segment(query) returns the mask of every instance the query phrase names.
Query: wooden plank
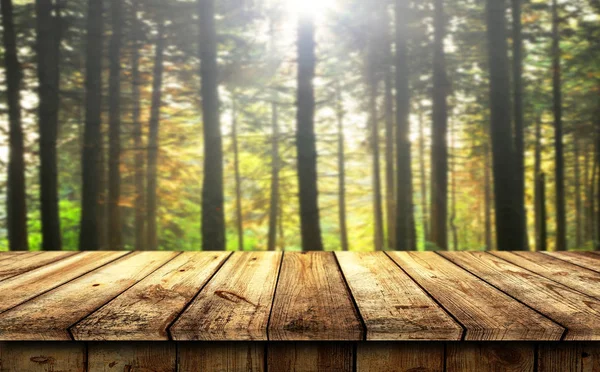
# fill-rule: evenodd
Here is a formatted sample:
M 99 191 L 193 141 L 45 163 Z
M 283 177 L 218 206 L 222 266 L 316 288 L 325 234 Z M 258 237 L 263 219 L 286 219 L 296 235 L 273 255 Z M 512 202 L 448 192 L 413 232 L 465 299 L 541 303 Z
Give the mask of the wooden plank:
M 42 253 L 41 251 L 2 251 L 4 252 L 0 252 L 0 269 L 3 265 L 2 261 L 3 261 L 19 256 L 23 257 L 36 255 Z
M 265 369 L 265 344 L 261 342 L 208 342 L 196 343 L 182 342 L 178 344 L 179 350 L 179 372 L 213 371 L 228 372 L 263 372 Z
M 283 343 L 272 343 L 267 346 L 267 370 L 270 372 L 286 372 L 290 371 L 301 372 L 349 372 L 353 371 L 353 345 L 349 343 L 339 342 L 335 343 L 327 342 L 323 343 L 305 342 L 287 342 Z
M 542 253 L 586 268 L 600 273 L 600 255 L 595 252 L 540 252 Z
M 170 332 L 174 340 L 248 341 L 253 340 L 267 340 L 267 326 L 281 260 L 282 254 L 275 252 L 237 252 L 228 260 L 214 277 L 199 294 L 195 300 L 177 320 L 171 328 Z
M 544 343 L 539 345 L 538 352 L 538 372 L 595 372 L 600 371 L 600 346 L 596 343 L 566 343 Z
M 463 328 L 458 324 L 442 309 L 407 275 L 388 257 L 382 252 L 367 252 L 363 253 L 345 252 L 337 252 L 336 257 L 366 326 L 366 340 L 460 340 Z
M 3 312 L 20 304 L 42 293 L 57 287 L 69 281 L 118 258 L 130 252 L 82 252 L 82 253 L 70 256 L 66 258 L 49 264 L 0 282 L 0 312 Z
M 224 252 L 184 252 L 98 310 L 87 317 L 71 328 L 71 333 L 76 340 L 141 341 L 169 340 L 167 328 L 217 270 L 230 253 Z
M 106 303 L 177 255 L 177 252 L 135 252 L 126 256 L 55 289 L 45 293 L 0 315 L 0 340 L 70 340 L 69 327 Z
M 114 372 L 121 371 L 128 372 L 138 371 L 167 372 L 176 372 L 176 347 L 174 343 L 167 342 L 93 342 L 88 344 L 88 371 L 99 372 Z
M 535 345 L 530 343 L 496 342 L 492 343 L 468 342 L 463 342 L 459 343 L 447 343 L 446 358 L 446 372 L 453 372 L 533 372 L 535 363 Z
M 19 255 L 14 255 L 8 259 L 4 260 L 0 262 L 0 281 L 5 280 L 26 272 L 79 253 L 78 252 L 66 251 L 53 251 L 51 252 L 31 252 L 31 254 Z
M 396 372 L 415 371 L 440 372 L 444 371 L 444 344 L 436 342 L 427 343 L 415 342 L 362 342 L 357 345 L 356 370 L 363 372 Z
M 600 340 L 600 301 L 576 291 L 561 284 L 538 275 L 495 256 L 484 252 L 444 252 L 443 255 L 506 293 L 519 300 L 567 328 L 564 338 L 568 340 Z
M 290 252 L 284 254 L 269 325 L 269 340 L 362 340 L 363 329 L 343 278 L 338 268 L 333 254 L 329 252 Z
M 457 266 L 440 256 L 434 252 L 390 252 L 389 255 L 414 279 L 426 290 L 466 328 L 465 340 L 559 340 L 564 332 L 563 328 Z
M 600 273 L 582 267 L 545 254 L 534 252 L 495 252 L 493 254 L 503 259 L 547 278 L 563 284 L 568 287 L 575 289 L 590 296 L 600 299 Z
M 84 343 L 72 342 L 56 342 L 52 343 L 44 342 L 0 342 L 0 372 L 82 372 L 86 371 L 86 349 Z

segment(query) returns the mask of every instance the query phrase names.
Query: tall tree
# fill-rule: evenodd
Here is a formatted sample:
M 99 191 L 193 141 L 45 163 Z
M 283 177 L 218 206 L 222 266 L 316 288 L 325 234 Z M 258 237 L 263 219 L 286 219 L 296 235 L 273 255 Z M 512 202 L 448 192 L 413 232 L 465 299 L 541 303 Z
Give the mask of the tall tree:
M 371 10 L 370 38 L 368 45 L 366 68 L 366 80 L 368 92 L 369 122 L 368 126 L 370 130 L 369 136 L 372 155 L 372 181 L 373 195 L 374 248 L 378 251 L 383 249 L 384 240 L 383 225 L 383 217 L 380 158 L 379 133 L 379 120 L 377 106 L 377 102 L 379 79 L 377 75 L 378 63 L 378 55 L 376 46 L 378 42 L 379 33 L 378 32 L 376 12 Z
M 276 87 L 272 87 L 271 90 L 271 170 L 270 196 L 269 215 L 268 240 L 268 251 L 276 251 L 277 235 L 277 228 L 278 216 L 280 208 L 280 194 L 279 190 L 280 176 L 279 177 L 280 170 L 279 139 L 280 135 L 279 130 L 279 120 L 278 95 Z M 270 25 L 270 57 L 274 65 L 277 60 L 275 37 L 275 26 L 273 20 Z
M 581 192 L 580 165 L 580 156 L 579 139 L 576 132 L 573 135 L 573 163 L 574 175 L 573 173 L 575 187 L 574 188 L 575 196 L 574 194 L 575 208 L 575 225 L 576 247 L 581 247 L 583 242 L 583 229 L 584 225 L 583 216 L 583 202 Z
M 102 86 L 102 62 L 103 28 L 103 0 L 88 0 L 88 5 L 86 46 L 85 109 L 85 119 L 81 166 L 82 174 L 82 191 L 79 250 L 100 250 L 99 242 L 98 215 L 99 187 L 97 177 L 99 170 L 99 155 L 101 143 Z
M 391 53 L 391 42 L 387 1 L 384 1 L 381 8 L 382 18 L 382 24 L 384 27 L 383 41 L 384 97 L 385 139 L 385 184 L 386 193 L 385 198 L 387 230 L 387 247 L 391 249 L 396 246 L 396 210 L 395 187 L 395 132 L 394 127 L 395 123 L 394 98 L 393 92 L 394 82 L 394 75 L 392 69 L 393 60 Z
M 151 112 L 149 125 L 148 146 L 147 173 L 147 201 L 146 205 L 147 211 L 147 237 L 146 239 L 147 249 L 152 250 L 158 249 L 157 229 L 156 225 L 157 213 L 157 202 L 156 198 L 157 190 L 157 163 L 159 146 L 158 141 L 160 118 L 160 110 L 162 102 L 162 86 L 164 63 L 165 26 L 163 20 L 159 18 L 158 25 L 158 30 L 155 48 L 155 53 L 153 73 L 152 93 Z
M 487 250 L 493 250 L 492 227 L 492 184 L 490 171 L 491 165 L 489 144 L 486 144 L 484 148 L 485 153 L 484 156 L 484 207 L 485 212 L 484 219 L 484 235 L 485 245 Z
M 120 186 L 121 182 L 120 167 L 121 146 L 120 142 L 121 126 L 121 60 L 122 34 L 122 0 L 111 0 L 111 13 L 112 31 L 109 48 L 109 146 L 108 169 L 108 247 L 112 250 L 117 250 L 122 249 L 122 228 L 119 202 L 120 200 Z
M 58 29 L 56 20 L 52 14 L 54 9 L 52 0 L 36 0 L 36 42 L 39 101 L 38 109 L 40 156 L 40 191 L 42 238 L 42 250 L 61 250 L 61 237 L 58 202 L 57 153 L 56 149 L 58 129 L 59 92 L 59 54 Z
M 296 133 L 297 161 L 299 185 L 300 218 L 301 228 L 302 247 L 304 251 L 318 251 L 323 250 L 321 235 L 317 182 L 317 159 L 316 142 L 314 126 L 315 102 L 313 80 L 315 76 L 316 61 L 315 52 L 315 29 L 313 17 L 306 12 L 299 15 L 298 26 L 297 55 L 298 62 L 297 77 L 297 128 Z
M 521 18 L 522 14 L 521 6 L 522 0 L 511 0 L 512 8 L 512 35 L 513 41 L 512 45 L 513 89 L 513 98 L 515 153 L 515 159 L 517 168 L 516 175 L 516 205 L 518 209 L 519 218 L 523 226 L 525 232 L 527 228 L 527 218 L 525 206 L 525 167 L 524 156 L 525 152 L 524 143 L 523 84 L 523 47 L 522 24 Z M 524 248 L 527 249 L 528 245 L 527 234 L 524 234 Z
M 199 10 L 199 50 L 201 65 L 200 69 L 203 126 L 204 138 L 204 173 L 202 195 L 202 249 L 206 251 L 225 250 L 225 245 L 224 203 L 223 186 L 223 162 L 222 139 L 220 124 L 220 119 L 218 85 L 217 42 L 215 24 L 215 15 L 214 0 L 198 0 Z
M 244 251 L 244 233 L 243 226 L 242 203 L 241 180 L 239 156 L 239 150 L 237 128 L 238 130 L 237 105 L 237 99 L 234 92 L 232 93 L 231 104 L 232 104 L 231 117 L 231 127 L 232 125 L 231 134 L 234 163 L 235 196 L 236 194 L 235 205 L 236 226 L 238 235 L 238 251 Z
M 448 112 L 447 98 L 449 85 L 447 76 L 444 46 L 444 41 L 446 34 L 444 4 L 444 0 L 434 0 L 433 82 L 433 110 L 431 164 L 431 211 L 430 215 L 431 231 L 431 241 L 437 245 L 440 249 L 447 250 L 448 246 L 448 234 L 447 230 L 448 208 L 448 156 L 447 133 Z
M 490 74 L 490 97 L 491 119 L 490 128 L 492 147 L 492 157 L 494 181 L 496 236 L 497 250 L 524 250 L 525 233 L 517 204 L 516 185 L 517 179 L 515 175 L 516 163 L 514 159 L 514 142 L 510 112 L 510 95 L 508 49 L 506 34 L 506 5 L 503 1 L 487 0 L 487 23 L 489 68 Z
M 137 18 L 137 14 L 141 0 L 134 0 L 133 5 L 131 29 L 131 33 L 133 37 L 132 44 L 131 59 L 132 89 L 132 113 L 134 157 L 134 172 L 135 202 L 134 200 L 135 218 L 134 224 L 135 234 L 135 250 L 142 250 L 146 248 L 145 239 L 145 221 L 146 223 L 145 208 L 144 177 L 144 158 L 141 117 L 140 96 L 141 79 L 139 66 L 140 62 L 141 36 L 141 29 L 140 22 Z
M 558 5 L 557 0 L 553 0 L 552 5 L 552 60 L 553 82 L 553 103 L 554 125 L 555 134 L 554 141 L 555 159 L 556 211 L 556 250 L 567 250 L 566 225 L 565 194 L 564 175 L 563 125 L 562 120 L 562 101 L 561 80 L 560 43 Z
M 536 250 L 540 251 L 545 249 L 546 243 L 543 237 L 542 227 L 545 222 L 543 214 L 545 213 L 542 196 L 544 193 L 544 185 L 542 179 L 543 175 L 541 166 L 542 158 L 542 147 L 541 142 L 542 138 L 541 127 L 541 115 L 537 116 L 535 124 L 535 139 L 534 162 L 534 195 L 535 217 L 535 232 Z
M 425 165 L 425 139 L 424 126 L 423 109 L 420 102 L 418 106 L 419 124 L 419 158 L 420 180 L 421 206 L 421 214 L 423 230 L 424 243 L 426 242 L 429 230 L 428 224 L 427 213 L 427 185 Z
M 4 65 L 6 73 L 8 111 L 9 119 L 9 152 L 7 194 L 7 221 L 9 249 L 13 251 L 28 251 L 26 194 L 24 148 L 24 142 L 21 118 L 20 94 L 22 75 L 17 53 L 16 33 L 14 28 L 12 0 L 1 0 L 0 5 L 0 11 L 2 18 L 4 54 Z
M 338 216 L 340 232 L 340 237 L 341 249 L 344 251 L 348 251 L 349 247 L 347 227 L 346 206 L 346 195 L 345 146 L 344 123 L 344 118 L 345 114 L 343 105 L 342 90 L 337 80 L 335 84 L 337 131 L 337 153 L 338 175 Z

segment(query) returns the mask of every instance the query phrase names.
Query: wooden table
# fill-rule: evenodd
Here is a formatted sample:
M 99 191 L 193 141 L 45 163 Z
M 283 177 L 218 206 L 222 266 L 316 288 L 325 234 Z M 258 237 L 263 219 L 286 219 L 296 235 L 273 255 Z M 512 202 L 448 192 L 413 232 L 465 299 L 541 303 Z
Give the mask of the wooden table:
M 15 371 L 349 371 L 600 371 L 600 253 L 460 252 L 378 252 L 374 253 L 224 252 L 0 252 L 0 371 Z

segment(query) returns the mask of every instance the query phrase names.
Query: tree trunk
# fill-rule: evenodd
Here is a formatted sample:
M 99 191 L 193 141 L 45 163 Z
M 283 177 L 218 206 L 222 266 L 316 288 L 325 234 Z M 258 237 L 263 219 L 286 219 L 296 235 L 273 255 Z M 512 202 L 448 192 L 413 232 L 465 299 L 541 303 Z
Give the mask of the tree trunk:
M 433 74 L 433 113 L 432 136 L 431 177 L 431 239 L 441 250 L 447 250 L 448 246 L 447 227 L 448 151 L 446 138 L 447 134 L 447 105 L 448 83 L 446 69 L 444 46 L 445 30 L 444 0 L 434 0 L 434 40 L 433 45 L 434 49 Z
M 296 144 L 298 160 L 299 194 L 302 247 L 304 251 L 318 251 L 323 250 L 321 235 L 318 201 L 317 174 L 317 160 L 316 141 L 314 127 L 315 104 L 313 80 L 315 76 L 316 59 L 315 54 L 314 21 L 310 15 L 304 14 L 299 17 L 298 30 L 298 43 L 297 47 L 298 59 L 297 122 Z
M 344 112 L 341 89 L 338 82 L 336 82 L 336 105 L 338 140 L 337 158 L 338 164 L 338 193 L 339 215 L 341 249 L 344 251 L 349 251 L 349 246 L 347 230 L 346 203 L 345 170 L 345 139 L 343 126 L 344 120 Z
M 147 235 L 146 242 L 148 250 L 158 250 L 157 225 L 157 163 L 159 146 L 158 141 L 160 118 L 160 112 L 162 101 L 162 90 L 164 50 L 165 38 L 165 27 L 164 22 L 161 18 L 158 22 L 158 31 L 155 48 L 155 55 L 153 73 L 152 94 L 151 111 L 149 124 L 148 145 L 147 174 L 147 184 L 146 188 L 147 194 L 147 200 L 146 204 L 147 212 Z
M 384 104 L 385 126 L 385 173 L 386 193 L 385 197 L 386 205 L 387 241 L 386 245 L 390 249 L 396 248 L 396 211 L 395 188 L 395 150 L 394 146 L 395 132 L 394 128 L 395 122 L 394 113 L 394 99 L 393 90 L 394 78 L 392 70 L 391 40 L 389 32 L 389 20 L 387 2 L 382 7 L 383 14 L 382 19 L 385 27 L 384 32 L 383 54 L 384 64 Z
M 577 248 L 581 248 L 583 244 L 583 223 L 582 219 L 583 211 L 582 204 L 583 206 L 583 201 L 581 195 L 580 165 L 580 158 L 579 139 L 575 132 L 573 138 L 574 175 L 575 193 L 574 200 L 575 198 L 575 212 L 576 246 Z
M 547 241 L 546 200 L 546 196 L 545 191 L 546 187 L 545 182 L 545 174 L 541 173 L 538 179 L 538 183 L 536 186 L 536 193 L 540 195 L 539 198 L 539 203 L 536 207 L 538 216 L 539 214 L 539 235 L 538 239 L 539 243 L 538 250 L 541 251 L 547 251 Z
M 272 97 L 273 101 L 271 104 L 271 124 L 272 128 L 271 151 L 271 174 L 270 197 L 269 222 L 268 239 L 268 251 L 276 251 L 277 235 L 277 224 L 279 205 L 279 171 L 280 167 L 279 152 L 279 131 L 278 114 L 277 95 L 275 92 Z
M 199 46 L 201 66 L 200 73 L 202 82 L 201 87 L 204 145 L 204 172 L 202 198 L 202 249 L 206 251 L 214 251 L 225 250 L 224 196 L 223 191 L 223 161 L 222 138 L 220 124 L 220 115 L 218 85 L 217 42 L 216 37 L 214 0 L 199 0 L 199 29 L 200 33 Z
M 492 0 L 487 0 L 488 49 L 489 57 L 490 79 L 491 133 L 495 204 L 497 250 L 525 250 L 525 233 L 518 204 L 517 189 L 518 177 L 515 177 L 516 168 L 510 111 L 510 93 L 508 59 L 507 53 L 508 49 L 506 35 L 506 6 L 502 1 Z
M 14 27 L 12 0 L 1 0 L 0 5 L 0 10 L 2 17 L 4 55 L 7 89 L 7 99 L 9 119 L 9 151 L 7 193 L 7 223 L 9 246 L 10 251 L 29 251 L 27 228 L 26 189 L 25 176 L 24 145 L 23 131 L 21 124 L 21 117 L 20 94 L 22 75 L 17 53 L 16 35 Z
M 427 216 L 427 185 L 425 165 L 425 139 L 424 126 L 423 109 L 420 103 L 418 108 L 419 122 L 419 157 L 420 179 L 421 205 L 421 214 L 423 230 L 423 235 L 424 239 L 423 243 L 426 244 L 429 234 L 429 230 Z
M 369 112 L 370 142 L 372 153 L 372 179 L 373 197 L 374 245 L 374 249 L 378 251 L 382 250 L 384 244 L 383 221 L 383 214 L 381 188 L 380 152 L 379 143 L 379 122 L 377 106 L 378 82 L 376 67 L 375 42 L 376 38 L 373 36 L 369 42 L 369 50 L 367 58 L 367 87 L 369 91 Z M 373 22 L 370 28 L 375 29 Z M 377 20 L 373 17 L 373 21 Z
M 134 8 L 132 14 L 132 34 L 133 38 L 132 53 L 132 111 L 133 133 L 133 145 L 135 149 L 134 156 L 134 172 L 135 202 L 134 200 L 135 218 L 134 224 L 135 234 L 135 244 L 134 246 L 136 250 L 143 250 L 147 248 L 145 241 L 145 223 L 146 219 L 145 208 L 144 181 L 144 158 L 141 117 L 140 98 L 140 94 L 141 80 L 139 67 L 140 57 L 140 50 L 142 46 L 140 24 L 137 15 L 141 0 L 134 0 L 133 4 Z
M 449 132 L 450 140 L 450 173 L 451 181 L 450 179 L 451 197 L 451 212 L 449 221 L 452 233 L 453 243 L 452 248 L 453 252 L 458 250 L 458 243 L 459 239 L 458 234 L 458 228 L 456 224 L 456 177 L 455 173 L 456 165 L 456 159 L 454 146 L 455 140 L 455 135 L 454 128 L 452 124 L 450 124 Z
M 521 4 L 522 0 L 511 0 L 512 4 L 512 25 L 513 43 L 512 47 L 513 53 L 513 83 L 514 87 L 513 101 L 515 140 L 515 159 L 517 168 L 516 177 L 516 204 L 522 226 L 524 233 L 524 250 L 528 250 L 527 223 L 527 218 L 525 206 L 525 172 L 524 155 L 525 151 L 524 144 L 524 125 L 523 102 L 523 61 L 522 52 L 523 46 L 521 12 Z
M 597 214 L 595 214 L 595 221 L 596 229 L 595 233 L 596 241 L 596 250 L 600 250 L 600 176 L 596 170 L 600 168 L 600 103 L 599 105 L 599 112 L 596 118 L 596 136 L 595 140 L 596 154 L 596 164 L 594 167 L 594 175 L 591 179 L 595 179 L 594 183 L 596 183 L 596 190 L 597 192 L 595 198 L 598 204 L 597 209 Z M 592 205 L 596 205 L 593 202 Z
M 541 145 L 541 116 L 538 116 L 535 125 L 535 142 L 534 165 L 534 182 L 535 192 L 534 196 L 535 216 L 535 228 L 536 250 L 540 251 L 545 250 L 546 243 L 543 239 L 543 234 L 542 229 L 544 222 L 545 224 L 543 213 L 545 212 L 543 209 L 542 196 L 544 193 L 543 187 L 544 187 L 542 180 L 541 161 L 542 152 Z
M 111 0 L 111 10 L 112 32 L 109 49 L 109 145 L 108 168 L 108 246 L 109 250 L 118 250 L 122 249 L 122 240 L 120 208 L 119 206 L 121 177 L 120 174 L 120 161 L 121 147 L 120 143 L 121 123 L 121 86 L 121 65 L 120 61 L 121 55 L 122 33 L 122 0 Z
M 88 0 L 88 14 L 87 22 L 85 95 L 86 99 L 85 108 L 85 122 L 81 164 L 82 170 L 82 187 L 81 220 L 79 242 L 79 250 L 100 250 L 98 223 L 98 204 L 100 192 L 97 176 L 99 171 L 99 156 L 101 149 L 102 79 L 103 14 L 103 0 Z
M 553 0 L 552 5 L 552 54 L 553 76 L 553 102 L 554 124 L 555 136 L 554 140 L 555 156 L 555 174 L 556 196 L 556 250 L 561 251 L 567 249 L 566 226 L 565 194 L 564 175 L 563 133 L 562 114 L 561 72 L 560 60 L 559 29 L 558 7 L 557 0 Z
M 583 192 L 585 196 L 585 200 L 583 208 L 584 210 L 584 218 L 585 222 L 584 233 L 584 240 L 585 242 L 593 240 L 593 226 L 592 222 L 593 216 L 593 210 L 591 201 L 593 192 L 593 184 L 591 184 L 590 173 L 590 149 L 587 143 L 585 143 L 584 150 L 584 163 L 583 178 L 584 176 L 583 185 Z
M 492 190 L 490 170 L 491 170 L 490 152 L 489 145 L 485 144 L 485 155 L 484 153 L 485 162 L 483 172 L 484 170 L 484 182 L 485 216 L 484 220 L 485 226 L 484 232 L 486 249 L 490 251 L 494 249 L 492 235 Z
M 241 181 L 239 161 L 239 150 L 237 134 L 237 121 L 236 98 L 234 93 L 232 96 L 232 128 L 231 132 L 234 161 L 235 196 L 235 202 L 236 206 L 235 210 L 236 220 L 236 225 L 238 236 L 238 251 L 244 251 L 244 237 L 241 192 Z
M 56 149 L 58 126 L 59 92 L 59 57 L 57 27 L 52 15 L 53 5 L 51 0 L 36 0 L 37 40 L 36 47 L 37 51 L 39 103 L 38 109 L 39 117 L 40 190 L 42 237 L 42 250 L 61 250 L 61 237 L 58 198 L 57 160 L 57 153 Z

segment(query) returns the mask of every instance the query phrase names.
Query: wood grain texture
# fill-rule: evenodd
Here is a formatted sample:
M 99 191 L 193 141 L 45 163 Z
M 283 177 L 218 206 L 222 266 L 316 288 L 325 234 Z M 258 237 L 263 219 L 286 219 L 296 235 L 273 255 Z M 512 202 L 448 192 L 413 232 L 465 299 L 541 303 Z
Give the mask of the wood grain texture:
M 333 254 L 328 252 L 288 252 L 284 254 L 269 325 L 269 340 L 359 340 L 363 338 L 363 329 L 343 278 L 339 270 Z
M 177 320 L 169 332 L 175 340 L 248 341 L 253 340 L 267 340 L 267 326 L 280 265 L 282 254 L 275 252 L 235 252 L 181 316 Z
M 194 342 L 182 342 L 178 344 L 179 346 L 179 367 L 178 372 L 214 371 L 227 372 L 263 372 L 265 369 L 265 351 L 266 345 L 261 342 L 204 342 L 200 343 Z
M 16 255 L 12 255 L 7 259 L 0 261 L 0 281 L 2 281 L 26 272 L 73 255 L 78 254 L 78 252 L 54 251 L 52 252 L 28 252 L 28 254 Z
M 57 287 L 67 282 L 101 266 L 127 254 L 129 252 L 83 252 L 79 254 L 69 256 L 63 259 L 24 273 L 1 282 L 0 283 L 0 312 L 3 312 L 24 302 L 42 293 Z
M 70 342 L 0 342 L 0 372 L 86 372 L 86 349 L 84 343 Z
M 552 280 L 545 278 L 488 253 L 480 252 L 473 252 L 457 254 L 453 252 L 442 252 L 443 255 L 506 293 L 519 300 L 567 328 L 564 338 L 568 340 L 600 340 L 600 301 L 576 291 Z
M 382 252 L 357 253 L 351 252 L 336 252 L 337 259 L 365 324 L 367 340 L 460 340 L 463 328 L 458 324 L 442 309 L 407 275 L 388 257 Z
M 272 372 L 349 372 L 353 371 L 353 345 L 349 343 L 339 342 L 335 343 L 329 342 L 312 343 L 302 342 L 286 342 L 282 343 L 272 343 L 267 346 L 267 371 Z
M 538 348 L 538 372 L 596 372 L 600 371 L 600 346 L 596 343 L 562 342 L 564 343 L 548 343 L 540 344 Z
M 600 272 L 600 255 L 596 252 L 540 252 L 542 253 L 559 259 L 564 260 L 597 272 Z
M 135 252 L 126 256 L 55 289 L 45 293 L 0 315 L 0 340 L 68 340 L 72 339 L 68 331 L 69 327 L 100 307 L 177 255 L 177 252 Z
M 30 251 L 3 251 L 5 252 L 0 252 L 0 268 L 4 267 L 3 266 L 3 261 L 14 258 L 18 256 L 21 256 L 21 258 L 28 256 L 33 256 L 42 253 L 41 251 L 34 251 L 36 252 Z
M 535 345 L 531 343 L 499 342 L 490 343 L 464 342 L 460 343 L 447 343 L 446 356 L 446 372 L 533 372 L 535 363 Z
M 444 344 L 439 342 L 421 343 L 423 342 L 362 342 L 358 344 L 356 351 L 356 357 L 357 371 L 364 372 L 380 372 L 384 371 L 389 372 L 440 372 L 444 371 Z
M 503 259 L 549 279 L 553 280 L 590 296 L 600 299 L 600 273 L 559 259 L 545 254 L 534 252 L 495 252 L 493 254 Z
M 87 317 L 70 329 L 74 338 L 78 340 L 107 340 L 112 341 L 125 340 L 152 341 L 169 339 L 167 328 L 217 270 L 230 253 L 224 252 L 184 252 Z
M 440 256 L 434 252 L 390 252 L 389 255 L 415 280 L 426 290 L 466 328 L 465 340 L 560 340 L 565 329 L 551 321 Z
M 169 342 L 137 342 L 133 343 L 115 342 L 92 342 L 88 344 L 88 371 L 93 372 L 175 372 L 177 367 L 176 344 Z

